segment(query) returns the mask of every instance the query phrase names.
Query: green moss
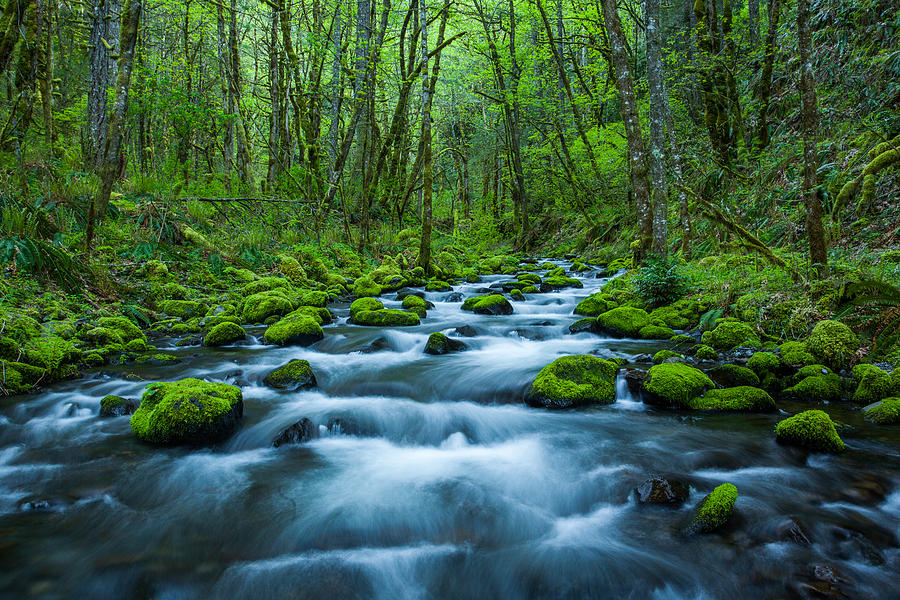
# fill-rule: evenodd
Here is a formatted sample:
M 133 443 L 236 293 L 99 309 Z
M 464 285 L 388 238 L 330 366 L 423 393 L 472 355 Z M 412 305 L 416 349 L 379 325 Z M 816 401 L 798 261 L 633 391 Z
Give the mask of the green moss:
M 589 316 L 597 316 L 618 307 L 618 303 L 611 299 L 610 295 L 599 293 L 589 296 L 580 302 L 574 310 L 574 314 Z
M 56 378 L 62 375 L 62 372 L 67 370 L 64 365 L 71 363 L 77 363 L 81 357 L 81 351 L 70 341 L 55 335 L 44 335 L 30 339 L 22 349 L 23 361 L 47 370 L 51 377 Z M 133 339 L 130 343 L 140 343 L 146 345 L 142 333 L 140 337 Z M 19 359 L 21 355 L 17 354 L 12 359 Z
M 893 425 L 900 424 L 900 397 L 890 397 L 874 404 L 873 406 L 867 407 L 864 413 L 865 418 L 879 425 Z
M 145 263 L 143 268 L 145 277 L 149 280 L 161 280 L 167 278 L 169 274 L 167 266 L 159 260 L 150 260 Z
M 145 352 L 156 349 L 145 341 L 141 339 L 134 339 L 125 344 L 125 350 L 129 352 L 136 353 Z
M 297 314 L 293 316 L 285 317 L 267 328 L 264 335 L 267 342 L 282 346 L 291 345 L 308 346 L 324 338 L 324 332 L 314 318 L 303 314 Z
M 840 377 L 834 374 L 827 375 L 816 375 L 803 378 L 799 383 L 784 390 L 784 394 L 803 401 L 812 402 L 834 402 L 841 399 L 841 384 Z
M 350 317 L 352 321 L 356 314 L 362 311 L 375 311 L 383 309 L 384 307 L 383 303 L 375 298 L 369 297 L 360 297 L 352 302 L 350 306 Z
M 857 388 L 852 398 L 853 402 L 858 404 L 867 405 L 878 401 L 891 395 L 893 391 L 893 386 L 891 378 L 889 374 L 876 366 L 869 364 L 859 364 L 854 367 L 852 371 L 853 378 L 858 382 Z
M 650 319 L 658 319 L 667 326 L 673 329 L 683 330 L 688 329 L 698 324 L 700 319 L 701 307 L 699 303 L 693 300 L 686 299 L 682 299 L 670 305 L 657 308 L 650 313 Z
M 437 355 L 441 355 L 453 352 L 465 350 L 468 347 L 463 342 L 449 338 L 445 335 L 439 332 L 433 332 L 428 339 L 424 351 L 426 354 Z
M 816 358 L 810 353 L 807 350 L 806 344 L 802 342 L 787 342 L 779 346 L 782 362 L 787 365 L 793 366 L 808 365 L 816 362 Z
M 369 276 L 365 276 L 357 279 L 354 284 L 353 289 L 353 295 L 359 298 L 366 297 L 372 297 L 379 296 L 382 292 L 382 287 L 378 284 Z
M 764 390 L 750 386 L 740 386 L 723 389 L 713 389 L 706 392 L 702 398 L 697 398 L 691 401 L 690 408 L 697 410 L 720 411 L 755 412 L 770 412 L 776 409 L 775 403 L 771 396 Z
M 425 290 L 427 291 L 442 292 L 449 291 L 453 288 L 447 282 L 439 280 L 434 280 L 427 283 Z
M 264 291 L 251 295 L 244 300 L 243 306 L 241 312 L 242 320 L 246 323 L 261 323 L 273 316 L 281 316 L 290 313 L 294 308 L 294 302 L 280 289 L 278 290 Z
M 105 361 L 102 354 L 95 351 L 84 354 L 82 358 L 82 364 L 88 367 L 95 367 L 103 365 Z
M 618 369 L 616 364 L 590 355 L 563 356 L 542 369 L 535 379 L 525 396 L 525 402 L 532 406 L 555 409 L 569 408 L 592 404 L 609 404 L 615 401 L 615 375 Z
M 323 291 L 311 291 L 302 295 L 299 301 L 299 305 L 304 306 L 323 308 L 326 306 L 330 299 L 328 293 Z
M 203 345 L 209 347 L 216 347 L 230 344 L 243 339 L 246 335 L 245 330 L 240 326 L 231 322 L 224 322 L 215 326 L 208 332 L 203 341 Z
M 317 384 L 316 378 L 309 362 L 305 360 L 301 360 L 295 359 L 280 367 L 272 371 L 265 376 L 263 381 L 265 385 L 278 389 L 289 389 L 293 391 L 315 387 Z
M 727 524 L 734 511 L 734 506 L 738 497 L 738 489 L 732 483 L 723 483 L 716 488 L 700 502 L 696 510 L 689 530 L 694 533 L 710 533 L 718 530 Z
M 676 334 L 671 337 L 670 340 L 673 343 L 679 345 L 688 345 L 692 346 L 697 344 L 695 338 L 689 335 L 681 334 Z
M 696 347 L 695 353 L 695 357 L 700 360 L 715 360 L 718 358 L 718 354 L 715 349 L 707 345 L 703 344 Z
M 241 288 L 241 295 L 245 297 L 251 296 L 263 292 L 267 292 L 281 289 L 285 293 L 289 293 L 292 289 L 290 282 L 287 279 L 279 277 L 265 277 L 247 284 Z
M 663 350 L 656 352 L 653 356 L 653 360 L 654 364 L 660 364 L 664 362 L 670 358 L 683 358 L 681 354 L 668 350 Z
M 105 317 L 98 320 L 98 326 L 115 330 L 119 335 L 123 343 L 138 339 L 145 341 L 148 340 L 142 330 L 130 320 L 124 317 Z
M 527 286 L 521 290 L 524 294 L 536 294 L 541 293 L 539 288 L 536 287 L 532 285 L 528 286 Z
M 525 301 L 525 297 L 523 292 L 518 289 L 514 289 L 510 291 L 510 295 L 513 300 L 520 301 Z
M 671 338 L 674 334 L 674 332 L 671 328 L 663 326 L 654 325 L 650 324 L 640 329 L 638 334 L 641 339 L 655 339 L 659 340 Z
M 257 275 L 248 269 L 230 267 L 226 267 L 223 271 L 223 275 L 227 276 L 238 282 L 251 282 L 257 279 Z
M 823 363 L 835 370 L 847 369 L 854 360 L 859 347 L 858 337 L 845 324 L 832 320 L 824 320 L 816 324 L 806 342 L 806 347 L 809 352 Z
M 528 282 L 534 284 L 540 284 L 542 280 L 541 281 L 541 277 L 534 273 L 519 273 L 516 278 L 521 281 Z
M 775 372 L 780 366 L 781 362 L 778 356 L 769 352 L 755 352 L 748 361 L 747 366 L 759 376 L 769 373 Z
M 745 346 L 758 347 L 761 343 L 753 328 L 748 324 L 737 321 L 721 321 L 713 330 L 704 332 L 702 336 L 702 342 L 718 350 L 729 350 L 741 346 Z
M 557 275 L 556 275 L 545 278 L 543 282 L 554 289 L 560 289 L 572 287 L 577 288 L 583 288 L 583 284 L 580 279 Z
M 293 282 L 301 282 L 306 280 L 307 276 L 306 272 L 297 260 L 291 256 L 281 255 L 279 258 L 279 269 L 287 279 Z
M 367 326 L 414 326 L 420 324 L 420 319 L 418 315 L 414 313 L 396 309 L 381 309 L 379 310 L 363 310 L 359 311 L 353 316 L 352 321 L 354 324 Z
M 207 306 L 196 301 L 184 300 L 169 300 L 161 302 L 159 306 L 161 311 L 168 316 L 184 319 L 191 319 L 189 318 L 204 316 L 208 310 Z
M 131 429 L 140 440 L 159 444 L 200 444 L 221 440 L 233 433 L 242 414 L 243 408 L 242 394 L 240 388 L 222 383 L 211 383 L 191 378 L 171 383 L 156 383 L 149 385 L 144 393 L 139 407 L 130 420 Z
M 652 404 L 676 407 L 687 407 L 692 399 L 702 396 L 705 391 L 714 387 L 713 382 L 702 372 L 685 364 L 677 363 L 664 363 L 650 367 L 643 385 L 645 400 Z
M 799 446 L 813 451 L 824 452 L 842 452 L 846 446 L 837 433 L 835 426 L 828 414 L 820 410 L 808 410 L 788 418 L 778 423 L 775 429 L 777 442 L 785 444 Z
M 108 395 L 101 399 L 99 417 L 108 417 L 123 416 L 131 414 L 137 409 L 137 402 L 115 395 Z
M 106 346 L 112 344 L 124 345 L 124 343 L 119 332 L 113 329 L 102 327 L 96 327 L 84 331 L 81 335 L 82 340 L 90 343 L 93 347 Z
M 507 315 L 513 313 L 513 307 L 505 297 L 499 294 L 476 296 L 465 300 L 462 305 L 462 309 L 472 311 L 477 314 L 498 315 Z
M 758 386 L 760 383 L 759 377 L 749 368 L 733 364 L 723 364 L 707 370 L 707 375 L 715 382 L 725 387 L 744 386 Z
M 421 318 L 427 317 L 428 302 L 419 296 L 409 295 L 404 298 L 402 302 L 402 308 L 416 314 Z
M 618 337 L 638 337 L 642 328 L 650 324 L 649 316 L 647 312 L 639 308 L 624 306 L 612 309 L 598 316 L 597 326 L 603 331 L 611 335 Z

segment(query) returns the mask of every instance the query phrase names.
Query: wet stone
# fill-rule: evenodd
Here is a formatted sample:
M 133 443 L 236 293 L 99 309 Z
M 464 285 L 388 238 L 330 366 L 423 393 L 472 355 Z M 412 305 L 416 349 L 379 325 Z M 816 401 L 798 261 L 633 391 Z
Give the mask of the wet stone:
M 477 335 L 476 330 L 472 326 L 468 325 L 464 325 L 456 328 L 455 333 L 461 336 L 466 337 L 473 337 Z
M 277 448 L 283 445 L 300 444 L 318 437 L 318 428 L 309 419 L 305 417 L 282 431 L 273 442 L 273 446 Z
M 683 503 L 689 497 L 689 490 L 688 486 L 681 482 L 660 477 L 654 477 L 644 482 L 639 486 L 635 490 L 638 502 L 642 504 L 656 504 L 675 505 Z

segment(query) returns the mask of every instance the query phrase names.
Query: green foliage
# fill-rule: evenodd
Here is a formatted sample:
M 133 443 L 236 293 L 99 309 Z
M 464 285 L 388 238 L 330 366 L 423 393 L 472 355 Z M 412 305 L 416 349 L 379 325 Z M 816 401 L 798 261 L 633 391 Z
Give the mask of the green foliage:
M 657 307 L 667 305 L 681 298 L 691 290 L 691 280 L 677 260 L 655 257 L 647 261 L 646 265 L 640 269 L 634 280 L 638 294 L 650 307 Z

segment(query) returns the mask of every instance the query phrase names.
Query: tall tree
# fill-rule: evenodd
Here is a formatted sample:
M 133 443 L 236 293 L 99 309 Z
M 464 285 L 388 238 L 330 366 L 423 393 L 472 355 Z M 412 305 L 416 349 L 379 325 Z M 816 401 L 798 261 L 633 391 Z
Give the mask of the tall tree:
M 667 215 L 668 209 L 665 156 L 665 135 L 668 98 L 666 94 L 660 46 L 660 0 L 645 0 L 645 12 L 647 24 L 646 35 L 648 84 L 650 99 L 650 119 L 649 123 L 650 137 L 650 163 L 653 197 L 652 232 L 653 236 L 652 251 L 656 256 L 665 257 L 667 253 Z
M 827 270 L 827 248 L 822 220 L 822 209 L 816 187 L 816 177 L 818 165 L 817 149 L 818 115 L 815 82 L 813 72 L 811 52 L 812 45 L 810 27 L 809 0 L 798 0 L 797 20 L 798 43 L 800 58 L 801 128 L 803 140 L 803 176 L 801 194 L 806 211 L 806 227 L 809 238 L 810 260 L 819 277 L 824 277 Z

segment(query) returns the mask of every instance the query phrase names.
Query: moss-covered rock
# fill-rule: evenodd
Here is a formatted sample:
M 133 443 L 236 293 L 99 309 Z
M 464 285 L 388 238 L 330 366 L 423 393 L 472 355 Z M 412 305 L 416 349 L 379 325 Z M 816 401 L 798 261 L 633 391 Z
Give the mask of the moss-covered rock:
M 870 364 L 859 364 L 854 367 L 852 371 L 853 378 L 857 383 L 857 387 L 853 395 L 852 399 L 854 403 L 865 405 L 871 404 L 892 395 L 893 390 L 893 386 L 891 378 L 889 374 L 878 367 Z
M 573 334 L 591 332 L 595 330 L 596 323 L 597 319 L 594 317 L 585 317 L 568 326 L 568 331 Z
M 383 303 L 378 299 L 370 297 L 362 297 L 353 301 L 350 306 L 350 315 L 351 321 L 357 313 L 363 311 L 374 311 L 383 309 L 384 307 Z
M 427 300 L 415 295 L 408 295 L 403 298 L 402 304 L 402 308 L 416 314 L 421 318 L 424 318 L 427 314 L 427 309 L 432 306 Z
M 650 368 L 643 383 L 643 398 L 646 403 L 660 406 L 673 407 L 688 407 L 690 402 L 695 398 L 702 396 L 706 391 L 715 387 L 711 379 L 701 371 L 685 364 L 677 363 L 663 363 Z
M 314 318 L 303 314 L 296 314 L 293 316 L 285 317 L 268 327 L 265 332 L 264 337 L 267 342 L 281 346 L 292 345 L 308 346 L 324 338 L 324 331 Z
M 845 450 L 845 445 L 838 434 L 835 426 L 828 414 L 820 410 L 808 410 L 783 420 L 775 426 L 776 440 L 780 443 L 802 447 L 812 451 L 837 453 Z
M 761 377 L 768 373 L 773 373 L 779 369 L 781 362 L 778 356 L 770 352 L 764 352 L 760 351 L 753 354 L 747 362 L 747 367 L 754 371 L 757 375 Z
M 670 305 L 657 308 L 650 313 L 651 320 L 658 320 L 662 322 L 667 326 L 673 329 L 683 330 L 691 328 L 699 323 L 701 310 L 701 306 L 697 301 L 686 299 L 681 299 Z
M 114 395 L 108 395 L 101 399 L 99 417 L 111 417 L 124 416 L 133 414 L 138 407 L 138 403 L 132 399 L 128 399 Z
M 593 404 L 609 404 L 615 401 L 615 377 L 618 367 L 615 363 L 601 359 L 591 355 L 563 356 L 543 368 L 537 376 L 525 396 L 525 402 L 530 406 L 553 409 L 562 409 Z
M 196 445 L 212 443 L 225 439 L 235 431 L 243 414 L 243 400 L 240 388 L 222 383 L 211 383 L 192 378 L 188 378 L 177 382 L 149 384 L 142 397 L 140 405 L 130 419 L 131 430 L 141 440 L 153 443 L 169 445 L 176 444 L 189 444 Z
M 354 283 L 352 292 L 357 298 L 368 297 L 374 297 L 379 296 L 382 292 L 382 286 L 375 282 L 373 278 L 369 276 L 365 276 L 357 279 Z
M 241 326 L 231 322 L 224 322 L 215 326 L 207 333 L 202 342 L 204 346 L 211 347 L 215 347 L 227 345 L 244 339 L 246 335 L 245 331 Z
M 749 324 L 738 321 L 732 321 L 721 321 L 713 330 L 704 332 L 702 336 L 702 342 L 718 350 L 729 350 L 741 346 L 759 347 L 761 343 L 757 335 L 753 329 Z
M 597 317 L 597 326 L 598 330 L 611 336 L 616 337 L 639 337 L 642 329 L 650 324 L 649 314 L 643 309 L 626 306 L 620 306 L 604 313 Z
M 816 358 L 807 350 L 805 342 L 786 342 L 779 347 L 782 362 L 786 365 L 797 367 L 812 364 L 816 362 Z
M 292 318 L 303 315 L 313 318 L 319 325 L 323 325 L 331 323 L 333 320 L 333 316 L 329 309 L 320 307 L 310 306 L 301 306 L 284 316 L 287 318 Z
M 749 386 L 739 386 L 723 389 L 713 389 L 706 392 L 703 397 L 692 400 L 690 404 L 691 408 L 697 410 L 747 412 L 773 412 L 776 408 L 775 402 L 765 390 Z
M 639 337 L 643 339 L 653 339 L 658 340 L 669 339 L 674 335 L 674 331 L 670 328 L 665 326 L 660 326 L 651 324 L 640 329 L 638 333 Z
M 727 524 L 734 511 L 734 506 L 738 497 L 738 491 L 735 485 L 728 483 L 723 483 L 717 487 L 698 504 L 689 528 L 690 533 L 709 533 L 717 531 Z
M 323 291 L 311 291 L 302 295 L 299 301 L 299 306 L 306 306 L 322 308 L 325 308 L 330 299 L 329 294 Z
M 127 318 L 123 317 L 105 317 L 98 320 L 98 326 L 115 330 L 124 344 L 137 338 L 147 342 L 146 336 L 137 325 Z
M 583 288 L 583 284 L 580 279 L 558 275 L 556 276 L 551 276 L 544 279 L 543 283 L 549 286 L 553 289 L 576 288 Z
M 859 340 L 849 327 L 837 321 L 829 320 L 823 320 L 816 324 L 806 342 L 806 349 L 821 362 L 837 371 L 848 368 L 855 358 L 859 347 Z
M 306 272 L 297 260 L 296 258 L 282 254 L 279 258 L 279 269 L 285 277 L 287 279 L 292 282 L 302 282 L 306 280 L 307 276 Z
M 381 309 L 379 310 L 363 310 L 359 311 L 352 317 L 351 322 L 354 324 L 368 326 L 413 326 L 421 324 L 418 314 L 397 309 Z
M 317 381 L 309 361 L 295 359 L 268 373 L 263 379 L 263 383 L 268 386 L 277 389 L 294 391 L 316 387 Z
M 445 281 L 437 280 L 429 281 L 425 287 L 426 291 L 439 292 L 444 292 L 452 290 L 452 286 Z
M 241 289 L 241 295 L 245 297 L 251 296 L 259 293 L 277 290 L 281 290 L 286 294 L 291 292 L 293 288 L 287 279 L 280 277 L 265 277 L 251 282 L 245 285 Z
M 478 296 L 466 299 L 462 305 L 462 309 L 472 311 L 477 314 L 494 315 L 508 315 L 514 312 L 512 305 L 505 297 L 499 294 Z
M 454 352 L 462 351 L 467 349 L 467 345 L 460 341 L 452 339 L 440 332 L 435 332 L 430 335 L 427 341 L 424 351 L 426 354 L 437 355 L 442 355 Z
M 187 300 L 169 300 L 162 302 L 159 306 L 161 312 L 172 317 L 176 317 L 182 319 L 188 319 L 205 315 L 208 310 L 207 306 L 199 302 Z
M 519 273 L 516 277 L 518 280 L 528 282 L 532 284 L 540 284 L 542 280 L 540 276 L 535 273 Z
M 796 384 L 784 390 L 784 395 L 806 402 L 834 402 L 840 400 L 842 393 L 840 376 L 831 373 L 826 375 L 815 375 L 804 377 Z
M 525 295 L 521 290 L 517 289 L 512 289 L 510 292 L 510 296 L 513 300 L 520 301 L 525 301 Z M 525 286 L 528 287 L 530 286 Z
M 158 260 L 149 260 L 144 265 L 143 269 L 144 275 L 148 280 L 153 281 L 165 280 L 169 274 L 169 270 L 165 264 Z
M 24 363 L 19 362 L 2 360 L 0 363 L 0 388 L 7 394 L 16 394 L 28 392 L 40 383 L 45 382 L 49 382 L 49 376 L 46 370 L 42 368 Z
M 653 360 L 654 364 L 660 364 L 671 358 L 683 358 L 682 354 L 669 350 L 665 349 L 657 352 L 653 355 Z
M 696 346 L 695 353 L 695 357 L 699 360 L 706 360 L 710 361 L 718 359 L 718 354 L 715 349 L 710 346 L 703 344 Z
M 893 425 L 900 424 L 900 397 L 890 397 L 866 407 L 864 414 L 865 418 L 879 425 Z
M 574 314 L 595 317 L 618 307 L 618 303 L 608 294 L 596 293 L 579 302 L 574 310 Z
M 275 316 L 282 316 L 291 312 L 294 308 L 294 302 L 280 289 L 260 292 L 249 296 L 245 298 L 241 312 L 242 320 L 246 323 L 263 323 L 269 318 Z
M 733 364 L 724 364 L 711 368 L 705 373 L 717 384 L 724 387 L 747 386 L 759 386 L 760 380 L 754 371 L 748 368 Z

